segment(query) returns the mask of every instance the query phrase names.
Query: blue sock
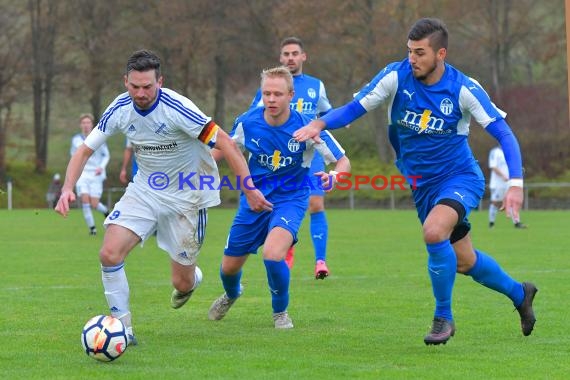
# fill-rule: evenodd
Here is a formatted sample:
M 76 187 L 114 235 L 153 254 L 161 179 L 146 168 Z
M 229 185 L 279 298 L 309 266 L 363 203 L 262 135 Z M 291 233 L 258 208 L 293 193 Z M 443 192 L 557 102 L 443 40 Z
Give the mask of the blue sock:
M 508 275 L 492 257 L 479 250 L 475 250 L 476 256 L 477 258 L 475 264 L 466 275 L 471 276 L 473 280 L 489 288 L 508 296 L 513 302 L 514 306 L 519 306 L 523 302 L 524 296 L 524 290 L 521 283 L 517 282 Z
M 319 212 L 311 213 L 310 216 L 310 228 L 312 240 L 315 252 L 315 261 L 322 260 L 326 260 L 326 253 L 328 234 L 328 225 L 325 212 L 320 210 Z
M 223 273 L 220 266 L 220 276 L 224 289 L 226 293 L 229 298 L 238 298 L 241 294 L 241 287 L 240 283 L 242 274 L 242 269 L 237 274 L 233 275 L 228 275 Z
M 290 274 L 289 269 L 284 260 L 278 262 L 264 259 L 267 275 L 269 287 L 271 293 L 273 312 L 276 313 L 282 312 L 286 310 L 289 302 L 289 290 Z
M 452 322 L 453 318 L 451 307 L 452 293 L 457 267 L 457 260 L 452 246 L 449 239 L 438 243 L 426 244 L 426 247 L 429 254 L 428 261 L 428 270 L 431 280 L 433 293 L 436 301 L 436 305 L 434 317 L 440 317 Z

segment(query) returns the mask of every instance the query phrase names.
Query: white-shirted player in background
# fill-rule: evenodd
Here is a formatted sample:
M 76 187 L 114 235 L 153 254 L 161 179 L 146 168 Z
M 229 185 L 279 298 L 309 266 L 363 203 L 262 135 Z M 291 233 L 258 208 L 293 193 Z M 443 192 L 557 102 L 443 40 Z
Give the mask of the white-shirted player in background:
M 488 164 L 490 171 L 489 187 L 490 191 L 489 222 L 489 226 L 490 228 L 494 227 L 497 213 L 502 206 L 504 197 L 509 187 L 509 172 L 507 163 L 502 149 L 499 145 L 490 150 Z M 513 222 L 515 228 L 524 229 L 528 227 L 520 221 L 520 216 L 518 216 L 512 218 Z
M 131 250 L 157 231 L 157 245 L 170 254 L 172 285 L 171 307 L 178 308 L 185 304 L 202 280 L 202 273 L 195 264 L 204 238 L 208 208 L 220 204 L 218 187 L 219 179 L 217 166 L 210 152 L 212 146 L 220 149 L 244 192 L 250 207 L 255 211 L 271 210 L 271 205 L 253 184 L 243 155 L 229 136 L 187 98 L 171 90 L 162 87 L 163 80 L 160 70 L 160 59 L 149 50 L 141 50 L 132 54 L 127 63 L 124 83 L 127 91 L 116 98 L 106 110 L 97 126 L 79 147 L 69 162 L 61 197 L 55 210 L 64 216 L 68 214 L 70 202 L 75 200 L 73 188 L 87 160 L 109 137 L 117 132 L 125 134 L 132 143 L 139 169 L 126 191 L 105 221 L 106 231 L 100 254 L 103 287 L 111 313 L 126 325 L 129 345 L 137 344 L 132 327 L 129 300 L 129 287 L 124 267 L 124 261 Z
M 104 142 L 91 156 L 87 161 L 79 179 L 77 180 L 76 189 L 77 193 L 80 197 L 84 219 L 89 229 L 89 235 L 95 235 L 97 234 L 94 218 L 92 212 L 92 208 L 102 213 L 105 217 L 108 216 L 108 208 L 100 202 L 103 190 L 103 184 L 106 178 L 106 167 L 110 159 L 110 154 L 107 146 Z M 80 115 L 79 120 L 81 132 L 73 136 L 71 142 L 70 155 L 72 156 L 83 143 L 86 138 L 94 128 L 94 118 L 92 114 L 86 113 Z

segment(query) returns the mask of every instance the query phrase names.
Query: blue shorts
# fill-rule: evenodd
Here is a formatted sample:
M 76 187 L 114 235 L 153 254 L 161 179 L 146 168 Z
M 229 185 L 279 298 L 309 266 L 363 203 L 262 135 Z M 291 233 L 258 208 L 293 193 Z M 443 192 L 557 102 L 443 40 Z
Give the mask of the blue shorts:
M 297 199 L 290 201 L 274 204 L 273 211 L 257 213 L 248 208 L 246 200 L 241 196 L 240 204 L 229 233 L 224 253 L 224 255 L 231 256 L 243 256 L 247 254 L 256 254 L 259 247 L 263 245 L 269 232 L 275 227 L 281 227 L 290 232 L 293 238 L 293 243 L 297 242 L 297 234 L 308 207 L 308 199 Z
M 316 177 L 314 174 L 320 171 L 325 171 L 325 163 L 323 157 L 319 153 L 315 152 L 315 154 L 311 162 L 310 171 L 309 169 L 309 175 L 313 184 L 311 187 L 310 196 L 324 196 L 325 194 L 320 177 Z
M 422 224 L 423 224 L 429 213 L 441 200 L 446 199 L 453 200 L 459 203 L 463 206 L 465 214 L 462 220 L 458 221 L 458 225 L 463 224 L 469 225 L 468 217 L 472 209 L 477 208 L 484 194 L 485 188 L 485 180 L 481 173 L 474 172 L 472 173 L 464 173 L 452 176 L 442 181 L 435 184 L 429 184 L 418 188 L 412 191 L 414 200 L 419 218 Z

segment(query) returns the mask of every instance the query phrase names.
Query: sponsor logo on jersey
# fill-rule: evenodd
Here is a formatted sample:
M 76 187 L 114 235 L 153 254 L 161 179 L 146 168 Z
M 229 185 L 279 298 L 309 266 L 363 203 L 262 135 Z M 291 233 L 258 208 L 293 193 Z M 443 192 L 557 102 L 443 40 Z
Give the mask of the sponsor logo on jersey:
M 179 148 L 176 141 L 172 141 L 172 142 L 168 144 L 152 145 L 145 145 L 133 144 L 133 148 L 134 152 L 138 153 L 149 154 L 158 154 L 164 152 L 171 151 L 175 151 Z
M 277 170 L 281 167 L 285 167 L 293 163 L 293 157 L 286 157 L 282 156 L 280 150 L 275 150 L 272 155 L 262 154 L 258 155 L 258 162 L 261 166 L 266 167 L 273 171 Z
M 405 110 L 405 114 L 402 120 L 398 120 L 398 124 L 406 128 L 417 131 L 418 133 L 435 134 L 447 134 L 451 133 L 451 130 L 445 130 L 444 127 L 445 121 L 441 118 L 434 117 L 431 110 L 426 109 L 425 108 L 421 114 L 409 110 Z
M 313 108 L 313 103 L 311 102 L 304 102 L 304 98 L 300 98 L 296 101 L 290 103 L 290 108 L 291 110 L 295 110 L 301 113 L 306 114 L 312 114 L 314 113 Z

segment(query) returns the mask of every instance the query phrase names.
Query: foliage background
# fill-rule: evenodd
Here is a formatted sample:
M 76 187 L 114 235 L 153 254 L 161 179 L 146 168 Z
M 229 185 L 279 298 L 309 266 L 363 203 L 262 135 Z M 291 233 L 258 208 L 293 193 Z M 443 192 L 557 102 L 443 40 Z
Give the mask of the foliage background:
M 309 58 L 304 71 L 322 78 L 333 105 L 341 105 L 388 63 L 406 58 L 406 38 L 409 27 L 419 17 L 430 16 L 443 18 L 450 31 L 449 62 L 478 80 L 488 91 L 497 105 L 508 113 L 508 121 L 520 139 L 527 177 L 563 181 L 568 178 L 570 134 L 568 111 L 564 1 L 460 0 L 320 0 L 309 2 L 297 0 L 171 0 L 167 1 L 149 0 L 32 0 L 24 1 L 0 0 L 0 63 L 4 69 L 0 72 L 0 189 L 4 189 L 7 177 L 16 178 L 15 185 L 20 194 L 41 189 L 25 206 L 36 207 L 43 204 L 43 194 L 52 174 L 64 171 L 68 160 L 69 140 L 78 130 L 78 114 L 90 111 L 98 117 L 117 94 L 124 91 L 122 76 L 127 57 L 136 49 L 150 48 L 162 56 L 165 85 L 186 95 L 228 131 L 236 116 L 246 110 L 259 84 L 259 71 L 278 64 L 278 44 L 283 37 L 296 34 L 304 40 Z M 335 133 L 353 161 L 364 167 L 387 167 L 393 158 L 386 140 L 386 109 L 380 108 L 357 121 L 352 128 Z M 479 126 L 472 124 L 471 143 L 475 154 L 486 171 L 487 153 L 495 142 Z M 111 159 L 107 186 L 117 186 L 124 138 L 110 139 Z M 30 182 L 35 184 L 32 189 L 24 189 Z

